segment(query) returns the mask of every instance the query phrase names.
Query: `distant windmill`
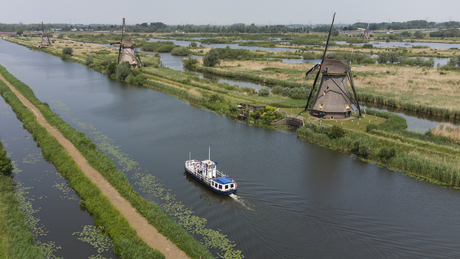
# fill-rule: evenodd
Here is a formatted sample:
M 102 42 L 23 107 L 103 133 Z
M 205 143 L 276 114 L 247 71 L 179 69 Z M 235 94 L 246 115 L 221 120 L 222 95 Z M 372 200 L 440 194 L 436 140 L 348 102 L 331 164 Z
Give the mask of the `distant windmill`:
M 363 35 L 363 39 L 370 39 L 371 30 L 369 28 L 370 23 L 369 21 L 367 28 L 364 30 Z
M 50 46 L 51 46 L 51 42 L 50 41 L 49 36 L 46 32 L 45 34 L 43 22 L 42 23 L 42 40 L 41 47 Z
M 330 119 L 345 118 L 351 116 L 352 105 L 356 105 L 360 116 L 361 112 L 355 90 L 351 72 L 349 65 L 343 61 L 335 60 L 325 60 L 329 40 L 332 30 L 335 17 L 335 12 L 334 14 L 330 30 L 327 40 L 321 63 L 316 65 L 305 74 L 307 76 L 319 67 L 319 70 L 315 78 L 314 83 L 309 96 L 305 110 L 307 110 L 320 73 L 322 73 L 322 79 L 314 101 L 312 107 L 312 114 L 321 118 Z M 352 89 L 354 96 L 350 96 L 348 88 L 348 81 Z
M 123 21 L 122 34 L 120 42 L 110 43 L 112 45 L 119 44 L 118 63 L 127 62 L 131 65 L 132 68 L 142 67 L 142 63 L 139 56 L 135 51 L 134 49 L 135 45 L 131 40 L 123 40 L 123 34 L 125 27 L 125 18 L 123 18 Z

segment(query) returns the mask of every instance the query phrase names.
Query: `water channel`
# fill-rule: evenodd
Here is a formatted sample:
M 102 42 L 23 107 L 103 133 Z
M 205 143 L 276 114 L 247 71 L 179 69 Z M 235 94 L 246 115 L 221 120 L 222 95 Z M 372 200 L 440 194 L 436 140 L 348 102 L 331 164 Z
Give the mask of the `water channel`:
M 45 101 L 71 125 L 84 132 L 100 145 L 95 130 L 106 135 L 146 173 L 153 175 L 163 183 L 175 197 L 198 216 L 208 220 L 207 227 L 221 230 L 249 258 L 456 258 L 460 256 L 458 248 L 460 227 L 458 223 L 460 200 L 460 191 L 442 188 L 375 165 L 355 160 L 352 156 L 324 148 L 298 140 L 295 134 L 264 130 L 247 125 L 192 106 L 166 94 L 149 89 L 137 87 L 110 80 L 104 75 L 77 64 L 63 61 L 58 58 L 0 40 L 0 63 L 18 78 L 31 87 L 40 100 Z M 191 150 L 193 158 L 202 159 L 207 157 L 211 145 L 211 158 L 219 163 L 219 168 L 238 182 L 238 196 L 228 197 L 216 195 L 184 175 L 184 162 Z M 47 213 L 58 213 L 60 208 L 50 207 Z M 126 171 L 127 176 L 134 185 L 133 172 Z M 81 127 L 81 121 L 94 127 Z M 149 195 L 141 193 L 145 198 L 150 199 Z
M 110 238 L 101 234 L 95 235 L 96 231 L 93 218 L 85 211 L 80 209 L 79 203 L 80 199 L 69 185 L 67 180 L 61 176 L 53 165 L 45 161 L 39 148 L 30 133 L 23 128 L 22 122 L 18 120 L 11 107 L 0 97 L 0 137 L 9 156 L 14 162 L 15 169 L 13 177 L 17 184 L 16 189 L 16 198 L 21 201 L 23 214 L 39 244 L 48 247 L 54 256 L 62 258 L 87 258 L 91 256 L 102 256 L 106 258 L 117 258 L 112 249 Z M 99 248 L 81 240 L 86 237 L 98 242 Z M 4 56 L 0 53 L 0 63 L 4 63 Z

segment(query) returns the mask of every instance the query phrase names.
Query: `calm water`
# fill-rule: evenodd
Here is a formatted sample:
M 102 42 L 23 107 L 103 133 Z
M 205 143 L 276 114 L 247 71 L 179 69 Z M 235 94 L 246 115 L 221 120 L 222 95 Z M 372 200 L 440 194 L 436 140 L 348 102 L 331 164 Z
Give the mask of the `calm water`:
M 67 121 L 76 128 L 80 128 L 72 122 L 72 117 L 91 124 L 109 137 L 144 170 L 160 179 L 181 202 L 194 210 L 196 215 L 208 219 L 207 227 L 219 229 L 237 244 L 236 248 L 242 250 L 246 258 L 458 258 L 460 254 L 458 247 L 460 227 L 458 223 L 460 200 L 460 191 L 442 188 L 374 165 L 354 160 L 350 155 L 333 151 L 298 140 L 295 134 L 270 131 L 249 126 L 192 106 L 160 92 L 119 83 L 77 64 L 62 61 L 54 57 L 0 40 L 0 63 L 21 80 L 30 85 L 39 99 L 46 101 Z M 193 158 L 202 159 L 208 156 L 207 146 L 211 146 L 211 157 L 218 162 L 220 169 L 238 181 L 238 196 L 233 198 L 216 195 L 185 176 L 183 166 L 190 150 Z M 130 171 L 126 176 L 133 182 Z M 80 129 L 91 135 L 88 129 Z M 65 105 L 69 110 L 61 108 Z
M 4 99 L 0 97 L 0 138 L 11 159 L 15 162 L 15 168 L 14 179 L 22 184 L 15 189 L 19 194 L 25 189 L 26 193 L 24 196 L 35 212 L 31 214 L 39 223 L 32 227 L 33 233 L 37 235 L 39 242 L 44 243 L 54 242 L 55 247 L 62 247 L 54 252 L 55 256 L 66 258 L 85 258 L 98 255 L 97 248 L 78 239 L 79 235 L 72 235 L 76 232 L 82 232 L 85 226 L 94 226 L 94 219 L 85 211 L 81 211 L 79 204 L 80 199 L 69 186 L 67 180 L 61 177 L 53 165 L 46 162 L 41 153 L 41 149 L 37 145 L 32 136 L 27 130 L 23 129 L 23 123 L 19 121 L 9 105 L 5 103 Z M 118 258 L 111 250 L 99 253 L 106 258 Z M 0 60 L 3 64 L 3 55 L 1 54 Z
M 431 42 L 398 42 L 374 41 L 370 41 L 369 43 L 374 45 L 374 47 L 405 47 L 410 48 L 413 46 L 428 46 L 429 48 L 436 49 L 460 48 L 460 44 L 437 43 Z M 350 44 L 345 41 L 334 41 L 338 44 L 343 44 L 347 45 Z M 353 43 L 353 45 L 364 45 L 364 43 Z

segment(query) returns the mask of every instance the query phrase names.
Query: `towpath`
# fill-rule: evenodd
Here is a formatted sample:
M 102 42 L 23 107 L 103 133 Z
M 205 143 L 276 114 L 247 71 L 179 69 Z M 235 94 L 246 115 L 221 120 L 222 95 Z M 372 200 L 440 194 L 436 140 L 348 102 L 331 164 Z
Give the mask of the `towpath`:
M 38 109 L 19 92 L 4 78 L 0 74 L 0 79 L 5 83 L 24 105 L 36 115 L 38 122 L 48 130 L 66 150 L 83 172 L 100 190 L 108 199 L 120 212 L 127 220 L 130 226 L 136 230 L 138 236 L 148 245 L 152 248 L 157 249 L 164 254 L 166 258 L 189 258 L 185 253 L 169 240 L 156 230 L 157 229 L 148 223 L 147 219 L 140 215 L 132 205 L 118 193 L 119 192 L 108 183 L 98 171 L 91 167 L 87 161 L 71 142 L 64 137 L 59 131 L 47 123 L 45 119 Z

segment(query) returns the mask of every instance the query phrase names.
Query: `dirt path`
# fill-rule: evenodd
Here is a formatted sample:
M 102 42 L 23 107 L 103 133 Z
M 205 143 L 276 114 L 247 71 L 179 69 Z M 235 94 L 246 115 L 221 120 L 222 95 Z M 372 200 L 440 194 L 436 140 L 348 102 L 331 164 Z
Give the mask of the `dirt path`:
M 116 189 L 111 186 L 102 176 L 102 175 L 89 165 L 87 161 L 73 145 L 70 141 L 65 138 L 58 130 L 49 125 L 38 109 L 23 96 L 7 81 L 0 75 L 0 79 L 6 84 L 25 106 L 35 114 L 39 123 L 47 129 L 67 151 L 84 173 L 100 190 L 128 221 L 129 225 L 136 230 L 138 236 L 148 245 L 152 248 L 156 249 L 165 254 L 166 258 L 189 258 L 184 252 L 160 233 L 153 226 L 149 224 L 147 220 L 138 213 L 132 205 L 119 194 Z

